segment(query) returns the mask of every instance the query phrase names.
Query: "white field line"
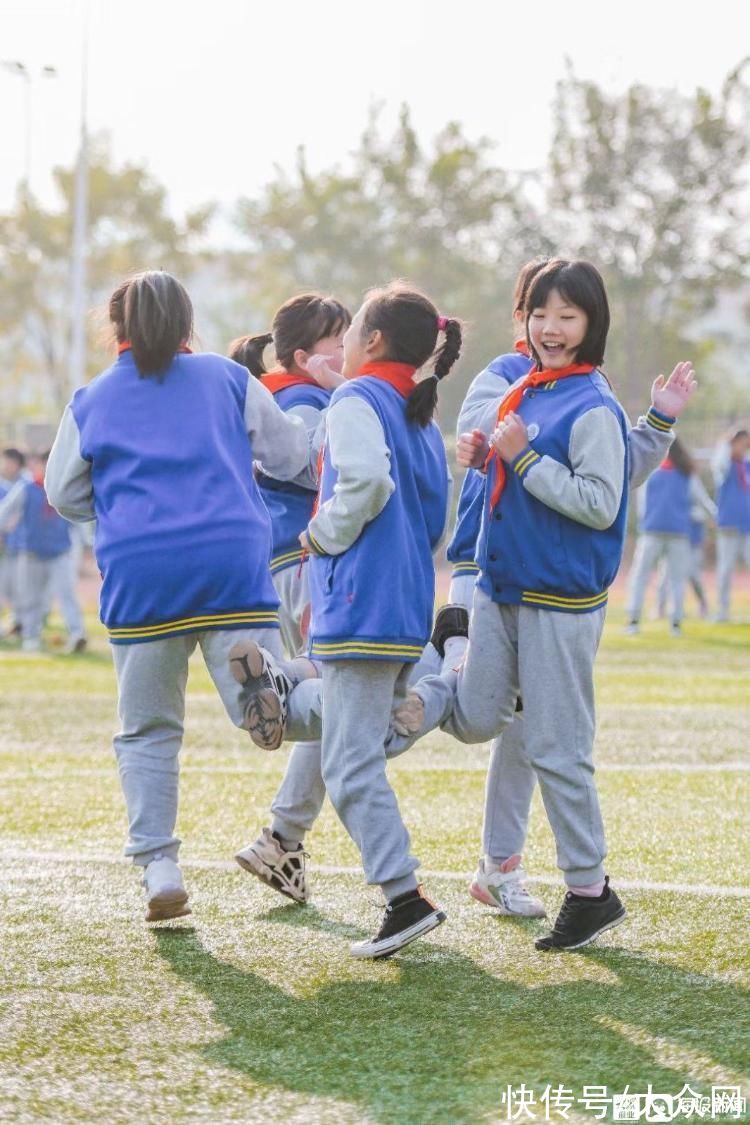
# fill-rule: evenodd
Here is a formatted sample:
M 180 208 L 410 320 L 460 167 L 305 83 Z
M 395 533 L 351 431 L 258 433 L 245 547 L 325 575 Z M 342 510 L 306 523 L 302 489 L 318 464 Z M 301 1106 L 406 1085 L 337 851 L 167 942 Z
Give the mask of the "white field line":
M 621 879 L 617 877 L 616 882 L 617 889 L 687 894 L 699 896 L 750 899 L 750 887 L 731 886 L 712 884 L 693 884 Z M 13 863 L 36 863 L 91 864 L 99 866 L 131 866 L 130 861 L 123 857 L 109 856 L 96 856 L 84 853 L 70 852 L 36 852 L 11 849 L 0 853 L 0 864 Z M 205 870 L 238 871 L 236 863 L 228 860 L 197 860 L 181 860 L 181 867 L 187 870 Z M 363 876 L 360 867 L 310 864 L 309 870 L 323 875 L 336 876 Z M 419 870 L 422 878 L 464 883 L 472 878 L 469 872 L 433 870 Z M 549 876 L 529 876 L 529 882 L 546 886 L 562 887 L 561 878 Z
M 596 772 L 679 773 L 737 773 L 750 772 L 750 761 L 737 761 L 701 763 L 660 762 L 624 764 L 614 763 L 604 763 L 596 766 Z M 28 770 L 0 771 L 0 780 L 13 781 L 46 780 L 83 778 L 88 776 L 115 775 L 116 771 L 114 763 L 109 765 L 95 767 L 36 769 L 31 766 Z M 442 772 L 471 773 L 486 771 L 487 759 L 470 764 L 454 765 L 446 763 L 408 765 L 410 772 Z M 251 766 L 219 766 L 183 765 L 180 773 L 193 773 L 213 775 L 258 775 L 258 769 Z M 396 768 L 407 767 L 407 759 L 401 767 L 400 759 L 395 759 Z

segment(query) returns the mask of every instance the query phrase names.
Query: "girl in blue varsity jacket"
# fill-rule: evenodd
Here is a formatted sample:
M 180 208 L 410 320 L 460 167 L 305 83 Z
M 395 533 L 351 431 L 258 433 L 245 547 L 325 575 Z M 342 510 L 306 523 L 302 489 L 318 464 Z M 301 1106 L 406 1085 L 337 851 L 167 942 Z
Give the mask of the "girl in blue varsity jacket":
M 311 447 L 303 420 L 284 415 L 267 390 L 240 365 L 218 355 L 190 353 L 193 319 L 191 301 L 181 284 L 165 272 L 145 272 L 120 285 L 110 299 L 109 313 L 119 347 L 116 363 L 75 394 L 64 414 L 47 467 L 46 486 L 50 501 L 67 520 L 97 522 L 95 553 L 102 574 L 101 617 L 109 633 L 118 681 L 121 731 L 113 740 L 129 819 L 128 853 L 143 870 L 149 922 L 190 912 L 177 858 L 180 841 L 175 835 L 178 787 L 178 756 L 183 736 L 184 702 L 189 656 L 198 644 L 230 717 L 240 727 L 244 722 L 244 693 L 229 671 L 229 650 L 239 639 L 255 635 L 279 655 L 278 601 L 269 570 L 271 524 L 253 476 L 253 459 L 278 478 L 296 478 L 309 463 Z
M 666 458 L 651 476 L 639 495 L 639 531 L 630 578 L 627 604 L 628 622 L 626 632 L 631 635 L 638 633 L 641 613 L 649 580 L 660 558 L 665 560 L 668 603 L 670 607 L 672 636 L 680 636 L 683 616 L 685 587 L 691 574 L 693 520 L 692 515 L 696 506 L 701 506 L 703 516 L 715 516 L 716 509 L 697 475 L 693 461 L 680 439 L 675 439 Z
M 394 700 L 403 697 L 412 665 L 418 660 L 431 632 L 435 589 L 433 555 L 445 528 L 449 495 L 449 474 L 442 437 L 433 420 L 438 380 L 447 374 L 460 351 L 461 333 L 458 321 L 442 318 L 424 295 L 398 284 L 370 294 L 346 333 L 344 344 L 344 385 L 334 392 L 327 417 L 319 505 L 301 541 L 311 554 L 310 571 L 311 605 L 310 656 L 322 665 L 322 776 L 330 799 L 361 854 L 366 880 L 382 887 L 387 905 L 382 927 L 373 939 L 351 947 L 355 956 L 376 958 L 389 955 L 442 922 L 445 915 L 418 890 L 408 834 L 386 775 L 385 745 Z M 277 670 L 266 655 L 249 646 L 248 669 L 257 706 L 256 742 L 260 745 L 276 746 L 283 735 L 284 708 L 274 704 L 271 681 Z M 415 374 L 433 356 L 440 333 L 445 339 L 435 356 L 434 375 L 415 383 Z M 290 732 L 295 729 L 295 691 L 290 700 Z M 320 704 L 320 682 L 308 685 Z
M 725 622 L 729 620 L 731 584 L 735 567 L 742 562 L 750 570 L 750 432 L 744 425 L 733 429 L 719 445 L 713 458 L 712 467 L 716 487 L 717 517 L 717 567 L 718 621 Z
M 348 310 L 334 298 L 308 293 L 291 298 L 275 313 L 271 333 L 239 338 L 230 347 L 230 357 L 244 364 L 266 387 L 285 414 L 302 418 L 313 445 L 323 433 L 324 417 L 333 389 L 343 383 L 343 336 L 352 319 Z M 326 795 L 321 772 L 320 740 L 299 742 L 291 750 L 282 784 L 272 803 L 272 825 L 263 828 L 259 837 L 235 854 L 241 867 L 297 902 L 307 900 L 302 839 L 320 813 Z M 310 609 L 308 574 L 310 565 L 298 538 L 312 518 L 317 492 L 317 472 L 309 469 L 293 481 L 281 481 L 260 470 L 255 476 L 272 523 L 271 573 L 278 596 L 282 641 L 289 656 L 301 654 L 306 648 Z M 266 371 L 262 353 L 272 343 L 280 369 Z M 233 666 L 242 673 L 241 663 Z
M 458 444 L 458 463 L 487 468 L 486 499 L 477 553 L 479 569 L 465 659 L 460 669 L 422 679 L 398 710 L 390 750 L 408 747 L 414 736 L 440 725 L 466 743 L 480 742 L 496 736 L 512 719 L 519 693 L 523 701 L 525 751 L 537 775 L 568 891 L 551 933 L 536 943 L 538 949 L 578 948 L 623 919 L 625 910 L 604 873 L 605 842 L 593 774 L 594 701 L 593 664 L 603 624 L 608 589 L 620 565 L 624 540 L 630 457 L 626 416 L 600 370 L 610 320 L 606 293 L 599 272 L 589 263 L 554 259 L 532 279 L 526 302 L 527 339 L 536 367 L 512 387 L 500 404 L 496 428 L 490 438 L 478 431 L 462 436 Z M 651 392 L 653 425 L 668 431 L 696 386 L 690 364 L 679 364 L 668 381 L 659 376 Z

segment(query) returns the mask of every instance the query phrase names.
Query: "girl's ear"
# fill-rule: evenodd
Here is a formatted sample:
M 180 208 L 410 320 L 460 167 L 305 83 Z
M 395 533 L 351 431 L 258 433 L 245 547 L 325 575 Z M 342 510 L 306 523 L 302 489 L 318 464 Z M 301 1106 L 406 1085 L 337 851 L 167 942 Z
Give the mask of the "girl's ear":
M 296 349 L 293 354 L 293 360 L 295 365 L 303 370 L 306 370 L 307 363 L 309 359 L 309 353 L 301 349 Z
M 371 358 L 378 358 L 384 354 L 385 348 L 385 339 L 380 329 L 374 329 L 369 334 L 364 344 L 364 352 Z

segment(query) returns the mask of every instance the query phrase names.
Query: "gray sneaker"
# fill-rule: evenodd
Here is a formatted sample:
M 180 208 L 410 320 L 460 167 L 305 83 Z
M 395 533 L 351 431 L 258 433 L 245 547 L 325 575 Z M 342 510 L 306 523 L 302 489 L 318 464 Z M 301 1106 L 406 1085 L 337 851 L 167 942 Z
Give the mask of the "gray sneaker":
M 146 895 L 147 904 L 146 921 L 153 922 L 182 917 L 190 914 L 191 910 L 187 905 L 188 895 L 185 889 L 180 868 L 172 858 L 159 856 L 155 858 L 145 867 L 142 880 Z
M 287 701 L 293 685 L 271 654 L 251 640 L 239 642 L 229 652 L 229 662 L 233 676 L 243 687 L 242 703 L 244 712 L 243 727 L 257 746 L 269 751 L 278 749 L 284 739 L 287 714 Z

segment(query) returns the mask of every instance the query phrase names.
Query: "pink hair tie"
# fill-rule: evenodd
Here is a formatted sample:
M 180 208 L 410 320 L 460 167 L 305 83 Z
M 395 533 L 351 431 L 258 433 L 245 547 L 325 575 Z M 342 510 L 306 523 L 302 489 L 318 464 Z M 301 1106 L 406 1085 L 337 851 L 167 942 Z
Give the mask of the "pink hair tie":
M 437 316 L 437 325 L 438 331 L 445 331 L 447 327 L 448 322 L 448 318 L 441 316 Z

